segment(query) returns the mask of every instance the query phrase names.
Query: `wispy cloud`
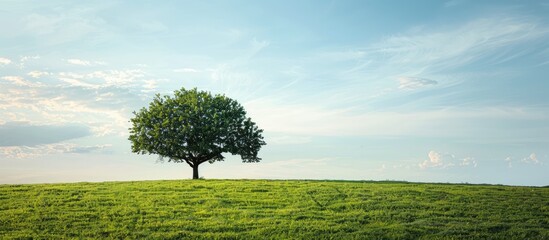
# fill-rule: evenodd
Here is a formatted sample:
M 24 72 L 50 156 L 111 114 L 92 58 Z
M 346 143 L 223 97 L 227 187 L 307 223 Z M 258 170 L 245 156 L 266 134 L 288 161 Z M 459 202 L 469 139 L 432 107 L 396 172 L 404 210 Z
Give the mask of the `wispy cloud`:
M 508 61 L 521 55 L 516 54 L 517 50 L 505 52 L 504 56 L 497 50 L 507 49 L 515 44 L 547 36 L 548 30 L 534 20 L 530 19 L 508 17 L 504 18 L 487 18 L 475 20 L 451 30 L 445 30 L 438 32 L 419 31 L 415 33 L 405 34 L 391 37 L 387 39 L 372 50 L 389 55 L 388 60 L 394 63 L 405 64 L 421 67 L 426 67 L 434 71 L 446 70 L 483 60 L 488 64 L 495 64 L 500 63 L 502 58 Z M 528 46 L 524 46 L 518 52 L 526 54 L 523 50 L 528 49 Z M 498 56 L 498 60 L 489 58 L 492 55 Z M 531 51 L 536 50 L 532 46 Z
M 95 88 L 99 88 L 102 86 L 99 84 L 94 84 L 88 83 L 78 79 L 66 77 L 59 77 L 58 79 L 70 86 L 88 88 L 92 89 Z
M 472 81 L 483 77 L 486 73 L 483 69 L 501 66 L 523 57 L 535 59 L 539 51 L 536 44 L 549 37 L 549 28 L 536 19 L 509 14 L 504 16 L 488 16 L 456 24 L 437 26 L 412 28 L 408 31 L 392 35 L 377 42 L 351 48 L 347 47 L 339 49 L 328 50 L 280 63 L 286 67 L 284 76 L 280 76 L 270 85 L 283 87 L 288 86 L 281 95 L 289 99 L 299 99 L 300 104 L 342 106 L 385 111 L 390 108 L 395 111 L 401 111 L 404 103 L 408 106 L 419 100 L 428 104 L 445 105 L 439 103 L 441 98 L 450 101 L 460 102 L 451 91 L 467 92 L 462 88 L 471 84 L 476 85 Z M 432 90 L 428 94 L 417 97 L 412 90 Z M 306 97 L 301 96 L 304 89 L 316 92 Z M 502 72 L 493 71 L 489 74 L 497 74 Z M 515 105 L 511 100 L 508 105 Z
M 154 81 L 146 77 L 146 73 L 137 69 L 90 71 L 82 70 L 75 72 L 51 72 L 33 71 L 26 73 L 33 81 L 17 75 L 6 76 L 0 77 L 0 86 L 5 90 L 0 93 L 0 109 L 3 113 L 0 117 L 0 123 L 15 121 L 29 121 L 35 124 L 44 125 L 78 123 L 89 127 L 91 133 L 96 136 L 102 136 L 111 134 L 120 135 L 127 135 L 128 120 L 132 111 L 141 107 L 147 97 L 142 91 L 150 92 L 154 87 Z M 38 78 L 43 82 L 37 82 Z
M 59 80 L 60 80 L 71 86 L 83 87 L 88 88 L 102 88 L 114 86 L 118 87 L 131 85 L 136 83 L 136 81 L 149 81 L 147 80 L 141 80 L 145 75 L 143 71 L 139 69 L 131 69 L 129 70 L 121 70 L 99 71 L 84 73 L 62 72 L 57 75 Z
M 86 78 L 93 79 L 101 79 L 105 81 L 105 85 L 108 86 L 116 85 L 117 86 L 125 85 L 133 83 L 138 79 L 142 79 L 145 75 L 143 71 L 139 69 L 131 69 L 127 70 L 122 70 L 100 71 L 96 71 L 86 75 Z
M 68 153 L 77 154 L 85 154 L 93 152 L 98 152 L 100 153 L 111 147 L 113 145 L 108 144 L 87 146 L 83 146 L 71 143 L 58 143 L 54 144 L 45 144 L 33 146 L 8 146 L 0 147 L 0 156 L 7 158 L 16 159 L 35 158 L 40 157 L 45 155 L 64 154 Z
M 399 82 L 399 88 L 402 89 L 412 90 L 417 89 L 431 85 L 436 85 L 438 82 L 434 80 L 424 78 L 414 77 L 400 77 L 398 78 Z

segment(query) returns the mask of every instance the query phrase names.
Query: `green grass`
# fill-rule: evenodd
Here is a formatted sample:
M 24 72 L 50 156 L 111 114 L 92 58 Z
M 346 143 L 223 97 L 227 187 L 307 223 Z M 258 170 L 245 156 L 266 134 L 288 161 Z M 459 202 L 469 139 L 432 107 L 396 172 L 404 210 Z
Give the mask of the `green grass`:
M 245 180 L 182 180 L 178 181 L 157 181 L 16 185 L 0 185 L 0 239 L 48 239 L 79 238 L 102 239 L 108 238 L 149 239 L 419 239 L 549 239 L 549 188 L 478 185 L 426 184 L 394 182 L 303 181 Z

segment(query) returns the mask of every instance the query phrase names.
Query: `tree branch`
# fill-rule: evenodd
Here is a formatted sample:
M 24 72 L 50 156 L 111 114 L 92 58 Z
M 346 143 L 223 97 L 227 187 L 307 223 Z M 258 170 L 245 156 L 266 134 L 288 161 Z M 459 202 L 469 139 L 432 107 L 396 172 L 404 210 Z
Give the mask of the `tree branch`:
M 190 167 L 194 168 L 194 163 L 191 161 L 187 159 L 183 159 Z
M 217 152 L 213 152 L 204 156 L 200 158 L 199 159 L 199 164 L 203 163 L 212 159 L 215 157 L 216 157 L 222 153 L 220 152 L 215 151 Z

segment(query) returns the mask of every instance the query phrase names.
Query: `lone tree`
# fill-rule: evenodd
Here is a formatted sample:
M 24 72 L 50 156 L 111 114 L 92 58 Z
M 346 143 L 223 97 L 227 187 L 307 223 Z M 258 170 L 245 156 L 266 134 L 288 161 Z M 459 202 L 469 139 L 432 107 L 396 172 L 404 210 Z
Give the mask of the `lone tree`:
M 169 162 L 186 162 L 193 170 L 193 179 L 199 179 L 198 166 L 206 161 L 212 163 L 224 160 L 223 152 L 241 156 L 243 162 L 258 162 L 262 159 L 257 156 L 261 147 L 266 144 L 262 135 L 263 130 L 258 128 L 256 124 L 246 117 L 246 111 L 238 102 L 223 95 L 213 95 L 208 92 L 195 89 L 187 90 L 183 89 L 176 90 L 173 97 L 167 95 L 163 96 L 157 94 L 149 106 L 134 113 L 134 117 L 130 120 L 132 124 L 129 139 L 132 144 L 132 152 L 140 154 L 157 154 L 162 159 L 167 158 Z

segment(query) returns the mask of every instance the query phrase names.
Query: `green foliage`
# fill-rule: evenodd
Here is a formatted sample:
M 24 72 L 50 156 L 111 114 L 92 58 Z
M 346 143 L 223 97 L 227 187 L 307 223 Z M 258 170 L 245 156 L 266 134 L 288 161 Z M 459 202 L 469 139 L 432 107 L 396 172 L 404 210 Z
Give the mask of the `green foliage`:
M 397 183 L 387 182 L 226 180 L 211 180 L 197 181 L 183 180 L 177 181 L 111 182 L 99 183 L 20 185 L 0 185 L 0 239 L 60 239 L 71 238 L 116 239 L 126 238 L 131 239 L 549 239 L 549 188 L 473 185 Z
M 194 168 L 207 161 L 213 163 L 224 159 L 222 153 L 228 153 L 241 156 L 243 162 L 258 162 L 262 159 L 257 156 L 261 147 L 266 144 L 263 140 L 262 132 L 250 118 L 246 117 L 246 111 L 238 102 L 223 95 L 212 96 L 209 92 L 199 91 L 197 89 L 187 90 L 183 88 L 174 92 L 174 96 L 163 96 L 157 95 L 147 108 L 142 108 L 139 112 L 134 112 L 135 116 L 131 120 L 132 125 L 129 138 L 132 144 L 132 151 L 141 154 L 155 154 L 174 162 L 185 162 Z

